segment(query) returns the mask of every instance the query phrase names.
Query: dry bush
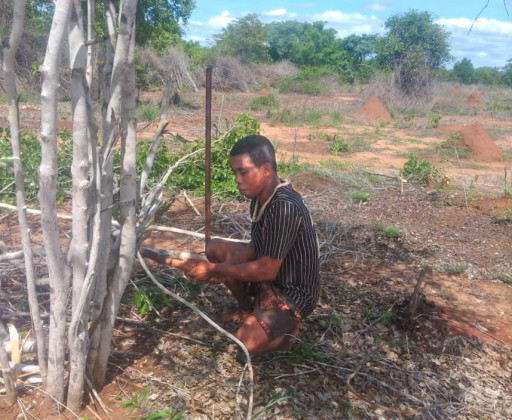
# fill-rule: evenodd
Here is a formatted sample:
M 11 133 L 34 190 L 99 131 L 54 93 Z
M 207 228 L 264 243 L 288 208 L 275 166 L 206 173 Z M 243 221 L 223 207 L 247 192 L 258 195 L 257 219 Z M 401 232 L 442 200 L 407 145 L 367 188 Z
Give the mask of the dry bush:
M 230 90 L 247 92 L 252 88 L 258 85 L 258 80 L 254 70 L 249 66 L 244 64 L 238 59 L 231 57 L 219 57 L 213 69 L 213 87 L 217 90 L 230 91 Z
M 148 68 L 148 73 L 160 79 L 162 83 L 166 84 L 170 82 L 175 92 L 180 92 L 184 86 L 193 88 L 197 91 L 196 82 L 190 70 L 190 60 L 186 53 L 182 50 L 176 47 L 168 50 L 164 56 L 158 56 L 155 52 L 148 48 L 141 51 L 138 57 L 140 64 Z
M 377 72 L 362 94 L 363 100 L 367 100 L 371 96 L 378 96 L 389 111 L 396 114 L 407 113 L 414 112 L 419 115 L 426 115 L 431 111 L 435 101 L 435 93 L 437 90 L 437 83 L 429 78 L 428 83 L 428 88 L 429 92 L 427 95 L 424 91 L 426 80 L 423 81 L 423 85 L 420 84 L 419 94 L 406 94 L 400 89 L 400 85 L 398 81 L 399 77 L 396 72 L 391 73 Z
M 291 76 L 296 74 L 300 71 L 295 65 L 288 61 L 281 61 L 274 64 L 263 64 L 256 67 L 257 77 L 262 87 L 273 87 L 277 86 L 279 82 L 283 77 L 287 76 Z

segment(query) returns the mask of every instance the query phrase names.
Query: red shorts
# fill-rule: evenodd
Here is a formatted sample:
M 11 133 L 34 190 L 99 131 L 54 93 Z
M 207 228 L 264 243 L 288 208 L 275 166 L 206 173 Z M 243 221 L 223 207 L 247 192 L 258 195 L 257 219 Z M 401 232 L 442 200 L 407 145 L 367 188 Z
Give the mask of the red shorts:
M 254 314 L 259 324 L 263 329 L 271 341 L 292 331 L 301 320 L 299 312 L 290 304 L 287 301 L 281 293 L 273 287 L 271 283 L 267 282 L 251 283 L 252 287 L 256 286 L 256 294 L 254 304 Z

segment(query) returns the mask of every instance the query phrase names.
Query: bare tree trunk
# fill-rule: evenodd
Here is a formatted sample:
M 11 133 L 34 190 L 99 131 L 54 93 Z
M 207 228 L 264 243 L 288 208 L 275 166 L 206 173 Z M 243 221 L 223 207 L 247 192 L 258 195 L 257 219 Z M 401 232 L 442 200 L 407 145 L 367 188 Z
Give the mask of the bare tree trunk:
M 45 59 L 41 68 L 43 79 L 41 94 L 41 125 L 42 157 L 40 169 L 40 188 L 41 218 L 50 282 L 50 329 L 48 363 L 47 393 L 59 403 L 64 403 L 65 378 L 66 309 L 70 279 L 70 273 L 60 248 L 59 228 L 57 218 L 56 196 L 57 164 L 57 109 L 59 78 L 59 68 L 61 60 L 63 44 L 73 0 L 56 0 L 55 5 L 55 11 L 47 45 Z
M 13 372 L 10 368 L 9 363 L 9 359 L 5 347 L 3 343 L 7 341 L 9 337 L 2 322 L 0 320 L 0 368 L 2 372 L 2 377 L 5 385 L 6 395 L 6 402 L 8 406 L 12 406 L 16 401 L 15 377 Z
M 37 348 L 40 371 L 44 383 L 46 382 L 47 368 L 46 350 L 43 326 L 40 315 L 35 283 L 35 275 L 31 245 L 30 230 L 27 219 L 27 211 L 25 197 L 24 175 L 21 158 L 19 115 L 17 86 L 14 68 L 16 52 L 18 48 L 23 30 L 26 0 L 21 0 L 14 3 L 12 30 L 8 44 L 4 48 L 4 59 L 3 68 L 5 87 L 9 104 L 8 115 L 11 137 L 11 142 L 14 160 L 14 171 L 18 214 L 24 257 L 29 305 L 33 325 L 37 340 L 39 344 Z
M 135 252 L 135 216 L 136 182 L 134 173 L 135 167 L 135 152 L 136 120 L 134 116 L 135 108 L 135 99 L 128 99 L 123 105 L 129 106 L 127 110 L 129 119 L 126 130 L 126 138 L 123 142 L 128 151 L 124 151 L 121 187 L 121 215 L 120 254 L 114 277 L 104 303 L 99 322 L 101 336 L 98 343 L 99 344 L 93 366 L 93 383 L 97 386 L 102 386 L 105 380 L 108 358 L 110 354 L 110 345 L 115 316 L 131 270 Z M 122 112 L 123 98 L 130 90 L 134 93 L 135 85 L 123 88 L 123 84 L 135 77 L 129 74 L 133 67 L 135 19 L 137 0 L 123 0 L 120 7 L 120 25 L 114 60 L 111 87 L 111 97 L 107 109 L 104 129 L 106 144 L 104 151 L 105 160 L 111 158 L 113 148 L 118 138 Z
M 94 90 L 93 84 L 94 76 L 95 54 L 94 40 L 95 36 L 94 30 L 95 22 L 95 0 L 87 0 L 87 40 L 89 43 L 87 47 L 87 55 L 86 74 L 87 84 L 89 88 L 89 92 L 92 93 Z
M 71 87 L 73 118 L 73 160 L 71 169 L 73 182 L 72 225 L 73 234 L 68 255 L 72 273 L 72 320 L 68 333 L 69 357 L 69 368 L 70 372 L 67 405 L 72 410 L 78 410 L 82 406 L 85 381 L 85 365 L 88 343 L 88 319 L 89 313 L 87 303 L 91 298 L 95 276 L 86 276 L 90 251 L 89 246 L 89 191 L 91 183 L 90 176 L 91 159 L 89 155 L 88 121 L 88 86 L 86 76 L 86 68 L 87 58 L 85 48 L 85 42 L 80 3 L 75 2 L 70 15 L 69 32 L 69 41 L 71 76 Z
M 149 174 L 151 171 L 154 161 L 157 152 L 161 142 L 161 135 L 169 123 L 168 118 L 168 110 L 172 88 L 172 82 L 168 81 L 164 92 L 162 98 L 160 113 L 160 120 L 147 155 L 145 165 L 141 174 L 141 177 L 139 191 L 139 197 L 143 194 Z
M 102 239 L 99 247 L 101 247 L 95 266 L 96 274 L 96 285 L 94 293 L 92 314 L 93 324 L 90 330 L 90 342 L 88 354 L 87 369 L 95 386 L 103 385 L 95 382 L 94 370 L 101 338 L 101 331 L 99 324 L 102 315 L 107 292 L 107 273 L 109 257 L 111 249 L 111 226 L 113 194 L 112 196 L 113 170 L 112 156 L 105 158 L 106 147 L 110 133 L 110 127 L 107 118 L 111 87 L 112 72 L 117 41 L 116 16 L 116 9 L 112 0 L 105 0 L 106 50 L 102 91 L 103 96 L 102 115 L 103 136 L 101 153 L 97 158 L 95 169 L 95 183 L 97 199 L 97 206 L 95 218 L 95 228 L 99 228 L 99 235 Z

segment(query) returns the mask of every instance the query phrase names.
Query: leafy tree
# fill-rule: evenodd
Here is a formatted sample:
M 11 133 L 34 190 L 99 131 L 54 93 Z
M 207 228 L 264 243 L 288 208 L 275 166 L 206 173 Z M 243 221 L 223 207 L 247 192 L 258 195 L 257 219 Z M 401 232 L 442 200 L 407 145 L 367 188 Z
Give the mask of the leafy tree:
M 386 36 L 382 37 L 377 44 L 377 59 L 382 67 L 392 69 L 395 73 L 395 82 L 403 94 L 415 97 L 429 95 L 432 77 L 441 66 L 451 60 L 449 40 L 450 34 L 444 27 L 434 23 L 434 16 L 429 11 L 421 12 L 412 10 L 404 14 L 398 14 L 391 17 L 385 22 Z
M 472 62 L 467 58 L 463 58 L 462 60 L 455 63 L 453 70 L 455 76 L 461 83 L 466 84 L 470 84 L 474 83 L 475 79 L 474 68 Z
M 215 35 L 216 42 L 216 46 L 222 54 L 239 58 L 243 63 L 258 62 L 256 63 L 267 62 L 270 60 L 268 48 L 265 42 L 265 29 L 257 14 L 253 13 L 245 16 L 227 25 L 219 35 Z
M 512 86 L 512 59 L 508 59 L 510 60 L 507 60 L 507 64 L 503 67 L 501 76 L 503 83 L 504 83 L 509 86 Z
M 348 66 L 341 76 L 344 81 L 348 82 L 352 82 L 356 79 L 366 83 L 370 78 L 373 72 L 373 64 L 371 60 L 375 56 L 376 48 L 376 43 L 378 39 L 378 35 L 364 35 L 351 35 L 341 40 L 341 48 L 348 54 Z
M 479 67 L 474 70 L 474 74 L 475 82 L 488 86 L 494 85 L 498 85 L 502 83 L 502 78 L 500 72 L 497 68 L 491 67 Z
M 183 28 L 187 23 L 196 4 L 196 0 L 139 0 L 137 4 L 137 24 L 136 42 L 138 46 L 149 46 L 158 51 L 162 51 L 175 44 L 183 34 Z M 49 31 L 54 10 L 53 1 L 49 0 L 27 0 L 27 25 L 43 48 Z M 97 36 L 103 36 L 103 20 L 105 13 L 104 2 L 96 1 L 96 26 Z M 86 7 L 86 0 L 81 0 L 82 6 Z M 116 0 L 116 8 L 120 0 Z
M 150 46 L 158 51 L 162 51 L 175 44 L 183 34 L 183 27 L 187 22 L 196 4 L 196 0 L 139 0 L 137 6 L 137 22 L 136 43 L 140 46 Z
M 345 59 L 345 55 L 340 46 L 340 42 L 337 38 L 335 29 L 325 29 L 326 22 L 303 23 L 294 21 L 287 21 L 283 22 L 276 22 L 266 25 L 267 39 L 270 55 L 273 61 L 288 60 L 300 66 L 329 66 L 333 68 L 337 67 L 341 61 Z

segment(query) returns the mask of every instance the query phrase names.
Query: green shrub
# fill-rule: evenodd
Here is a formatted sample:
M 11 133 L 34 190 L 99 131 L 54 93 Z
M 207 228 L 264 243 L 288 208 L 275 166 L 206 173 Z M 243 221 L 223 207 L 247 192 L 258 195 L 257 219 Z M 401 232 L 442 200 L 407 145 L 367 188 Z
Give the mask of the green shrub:
M 362 191 L 354 191 L 347 193 L 348 198 L 355 202 L 360 203 L 368 202 L 370 200 L 371 196 L 370 194 Z
M 246 113 L 236 116 L 233 128 L 226 133 L 220 136 L 218 140 L 212 142 L 212 177 L 211 181 L 212 193 L 222 196 L 234 196 L 238 195 L 238 190 L 235 184 L 231 168 L 230 151 L 236 142 L 246 136 L 259 133 L 259 122 L 253 117 Z M 204 194 L 204 151 L 200 151 L 197 155 L 195 159 L 188 162 L 178 168 L 175 175 L 169 179 L 169 184 L 178 186 L 184 189 L 196 192 L 198 194 Z M 176 160 L 184 154 L 203 148 L 205 143 L 201 142 L 196 142 L 189 148 L 178 156 L 176 156 Z
M 435 128 L 439 127 L 442 116 L 437 114 L 430 116 L 428 120 L 428 126 L 434 128 Z
M 464 143 L 460 134 L 458 133 L 452 133 L 449 139 L 441 143 L 436 145 L 436 151 L 441 154 L 454 158 L 465 158 L 471 156 L 471 151 L 469 147 Z
M 155 120 L 159 118 L 160 116 L 160 110 L 158 106 L 152 104 L 146 103 L 140 103 L 137 107 L 137 115 L 140 120 L 150 122 Z
M 312 67 L 307 67 L 293 75 L 283 77 L 279 83 L 279 93 L 299 93 L 311 95 L 320 95 L 327 92 L 329 88 L 327 84 L 322 79 L 333 74 L 332 71 L 326 68 Z
M 410 182 L 414 183 L 423 184 L 427 183 L 429 176 L 435 179 L 439 178 L 439 173 L 437 169 L 429 162 L 423 159 L 419 159 L 417 155 L 411 153 L 408 160 L 404 165 L 402 169 L 403 176 Z
M 392 239 L 396 239 L 401 237 L 403 233 L 402 230 L 395 226 L 391 225 L 385 225 L 383 226 L 379 226 L 378 229 L 378 234 L 385 237 L 385 238 Z
M 447 264 L 442 267 L 443 272 L 449 275 L 455 275 L 460 274 L 467 270 L 468 266 L 466 263 L 450 263 L 452 264 Z
M 25 176 L 25 198 L 28 203 L 32 203 L 38 200 L 39 184 L 39 176 L 38 172 L 41 161 L 41 145 L 35 134 L 24 131 L 20 132 L 20 145 L 22 153 L 21 159 Z M 10 139 L 10 131 L 8 128 L 4 129 L 0 128 L 0 156 L 4 157 L 4 161 L 0 166 L 0 190 L 4 190 L 0 193 L 0 199 L 5 202 L 13 204 L 16 202 L 12 161 L 7 157 L 12 156 L 12 149 Z M 60 141 L 58 153 L 57 200 L 61 202 L 67 197 L 71 186 L 72 141 L 70 133 L 64 130 L 59 133 L 60 137 Z M 6 188 L 11 184 L 12 188 Z
M 328 148 L 330 152 L 334 154 L 335 155 L 337 155 L 341 153 L 350 153 L 351 149 L 350 146 L 344 139 L 340 138 L 336 138 L 335 140 L 331 141 Z
M 278 99 L 273 95 L 272 94 L 270 95 L 257 97 L 251 100 L 249 104 L 249 108 L 252 110 L 260 110 L 264 108 L 274 108 L 278 107 L 279 103 Z

